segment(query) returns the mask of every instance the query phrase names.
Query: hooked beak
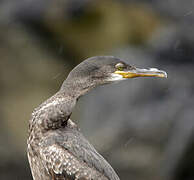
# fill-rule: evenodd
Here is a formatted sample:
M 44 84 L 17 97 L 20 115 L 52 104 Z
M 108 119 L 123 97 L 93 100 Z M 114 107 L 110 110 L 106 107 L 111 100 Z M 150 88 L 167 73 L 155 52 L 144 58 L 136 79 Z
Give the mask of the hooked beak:
M 142 69 L 134 67 L 134 69 L 125 71 L 116 71 L 113 73 L 121 75 L 124 78 L 128 78 L 143 77 L 154 77 L 167 78 L 167 73 L 165 71 L 159 70 L 156 68 Z

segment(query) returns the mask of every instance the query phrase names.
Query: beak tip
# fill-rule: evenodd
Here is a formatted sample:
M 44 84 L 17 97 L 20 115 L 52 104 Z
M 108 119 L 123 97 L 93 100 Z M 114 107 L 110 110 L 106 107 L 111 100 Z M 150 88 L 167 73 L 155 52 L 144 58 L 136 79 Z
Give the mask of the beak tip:
M 166 72 L 164 70 L 161 75 L 161 77 L 166 78 L 168 78 L 168 76 Z

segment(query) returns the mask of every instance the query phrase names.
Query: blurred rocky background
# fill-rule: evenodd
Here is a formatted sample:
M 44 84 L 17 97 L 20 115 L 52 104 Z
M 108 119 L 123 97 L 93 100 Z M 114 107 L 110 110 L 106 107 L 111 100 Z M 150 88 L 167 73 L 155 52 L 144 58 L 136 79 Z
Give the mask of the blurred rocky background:
M 158 0 L 73 0 L 59 0 L 55 1 L 49 0 L 0 0 L 0 7 L 0 146 L 0 179 L 7 179 L 28 180 L 32 179 L 26 155 L 26 143 L 28 123 L 32 110 L 42 102 L 57 91 L 68 73 L 72 68 L 86 58 L 95 55 L 114 55 L 138 67 L 157 67 L 168 72 L 168 79 L 134 79 L 117 84 L 97 88 L 80 100 L 71 118 L 78 123 L 83 133 L 103 156 L 107 159 L 123 180 L 194 180 L 194 172 L 194 81 L 194 0 L 168 0 L 164 1 Z

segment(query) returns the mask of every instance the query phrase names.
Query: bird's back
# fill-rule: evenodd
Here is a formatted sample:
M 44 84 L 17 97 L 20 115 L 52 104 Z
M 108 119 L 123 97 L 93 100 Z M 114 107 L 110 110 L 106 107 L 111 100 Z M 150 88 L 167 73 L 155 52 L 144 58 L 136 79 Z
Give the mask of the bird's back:
M 37 161 L 40 161 L 39 164 L 44 167 L 44 171 L 42 171 L 42 177 L 39 177 L 40 180 L 41 178 L 45 180 L 50 177 L 54 180 L 72 180 L 76 179 L 81 180 L 119 180 L 119 178 L 115 172 L 105 159 L 97 152 L 94 148 L 84 137 L 76 127 L 72 126 L 72 121 L 68 119 L 68 125 L 64 128 L 58 129 L 54 131 L 49 131 L 44 134 L 40 142 L 39 152 L 37 156 L 39 156 Z M 33 173 L 36 178 L 40 174 L 39 170 L 35 169 Z M 40 166 L 39 169 L 43 169 Z

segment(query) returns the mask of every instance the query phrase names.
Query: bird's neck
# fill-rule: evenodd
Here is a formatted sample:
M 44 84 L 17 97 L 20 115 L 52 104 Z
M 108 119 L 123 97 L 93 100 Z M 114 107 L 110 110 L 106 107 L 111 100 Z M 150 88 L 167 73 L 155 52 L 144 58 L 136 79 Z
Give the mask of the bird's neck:
M 84 95 L 86 93 L 91 89 L 86 86 L 82 87 L 84 86 L 81 84 L 77 84 L 76 82 L 76 86 L 74 83 L 70 84 L 71 83 L 67 82 L 63 84 L 63 88 L 62 88 L 53 96 L 40 105 L 38 108 L 36 108 L 33 114 L 32 120 L 31 124 L 33 125 L 34 123 L 39 126 L 44 130 L 57 129 L 67 126 L 67 122 L 71 115 L 74 107 L 75 107 L 76 103 L 80 96 Z M 33 128 L 33 127 L 34 126 L 30 127 Z
M 80 97 L 84 95 L 91 90 L 97 86 L 97 83 L 93 82 L 95 81 L 91 82 L 88 78 L 79 80 L 79 78 L 75 79 L 77 80 L 68 80 L 68 79 L 63 83 L 61 88 L 59 92 L 61 92 L 65 94 L 67 96 L 69 96 L 78 100 Z

